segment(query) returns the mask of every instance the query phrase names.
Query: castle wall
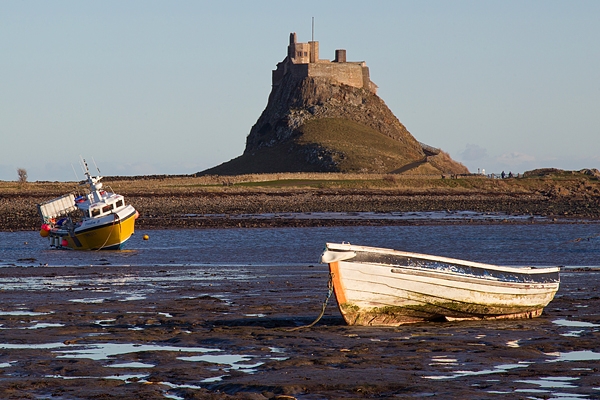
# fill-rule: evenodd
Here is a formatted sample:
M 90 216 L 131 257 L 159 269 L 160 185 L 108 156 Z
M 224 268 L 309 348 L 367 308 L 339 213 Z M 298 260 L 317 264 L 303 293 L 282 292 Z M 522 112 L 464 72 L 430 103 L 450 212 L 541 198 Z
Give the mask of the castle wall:
M 308 65 L 308 76 L 313 77 L 324 77 L 333 79 L 342 84 L 358 88 L 363 88 L 364 86 L 363 68 L 362 63 L 316 63 Z
M 273 71 L 272 78 L 273 87 L 279 85 L 281 81 L 286 74 L 292 74 L 294 77 L 302 79 L 306 77 L 322 77 L 334 80 L 342 84 L 358 88 L 364 88 L 376 94 L 377 86 L 370 79 L 368 66 L 363 62 L 346 62 L 346 50 L 336 50 L 335 58 L 334 62 L 319 59 L 319 42 L 313 41 L 306 43 L 298 43 L 296 33 L 291 33 L 288 48 L 288 55 L 283 61 L 277 64 L 277 68 Z

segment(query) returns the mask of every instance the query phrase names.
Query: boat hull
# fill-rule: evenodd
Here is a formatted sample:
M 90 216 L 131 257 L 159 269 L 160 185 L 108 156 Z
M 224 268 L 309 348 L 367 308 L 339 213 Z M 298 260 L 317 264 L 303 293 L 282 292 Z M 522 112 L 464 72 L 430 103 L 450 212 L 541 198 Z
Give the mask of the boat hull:
M 336 297 L 341 314 L 349 325 L 389 326 L 432 320 L 531 318 L 541 315 L 543 309 L 553 298 L 559 286 L 559 268 L 521 268 L 503 267 L 432 256 L 359 246 L 328 244 L 327 257 L 322 257 L 329 265 Z
M 137 214 L 133 207 L 129 206 L 124 210 L 102 219 L 77 228 L 72 233 L 65 231 L 57 231 L 50 234 L 60 236 L 60 245 L 55 247 L 65 247 L 77 250 L 118 250 L 122 249 L 125 243 L 133 234 L 135 230 L 135 222 Z M 62 243 L 66 239 L 66 246 Z

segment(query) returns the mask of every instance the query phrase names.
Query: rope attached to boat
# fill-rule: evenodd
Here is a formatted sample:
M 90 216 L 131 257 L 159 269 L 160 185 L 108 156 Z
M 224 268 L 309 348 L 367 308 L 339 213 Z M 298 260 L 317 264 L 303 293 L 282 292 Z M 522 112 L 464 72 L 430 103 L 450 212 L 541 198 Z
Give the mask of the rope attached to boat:
M 115 221 L 119 219 L 118 213 L 117 215 L 116 213 L 112 215 L 114 215 L 113 222 L 111 226 L 111 229 L 105 241 L 102 246 L 95 250 L 95 251 L 99 251 L 103 249 L 110 238 L 115 225 Z M 119 226 L 120 228 L 120 223 Z
M 333 292 L 333 273 L 329 272 L 328 288 L 328 292 L 325 300 L 322 305 L 322 309 L 321 312 L 317 318 L 311 323 L 307 325 L 297 327 L 289 329 L 288 331 L 290 332 L 295 331 L 301 329 L 313 327 L 323 316 L 325 312 L 328 302 Z

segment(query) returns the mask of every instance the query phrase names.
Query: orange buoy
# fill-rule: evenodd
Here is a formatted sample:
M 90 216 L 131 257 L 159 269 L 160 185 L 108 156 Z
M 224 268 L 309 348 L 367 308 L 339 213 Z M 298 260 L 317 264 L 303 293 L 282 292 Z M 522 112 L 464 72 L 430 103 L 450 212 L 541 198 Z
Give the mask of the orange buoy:
M 44 229 L 40 229 L 40 236 L 43 237 L 48 237 L 49 235 L 49 231 Z
M 143 240 L 149 240 L 149 236 L 146 234 L 147 235 L 143 235 Z

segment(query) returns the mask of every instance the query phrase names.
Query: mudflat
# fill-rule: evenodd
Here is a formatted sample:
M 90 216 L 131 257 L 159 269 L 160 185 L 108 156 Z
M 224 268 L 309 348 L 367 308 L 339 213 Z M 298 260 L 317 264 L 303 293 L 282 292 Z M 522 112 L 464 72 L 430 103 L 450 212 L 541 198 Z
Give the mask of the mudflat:
M 328 271 L 324 265 L 278 268 L 276 272 L 263 265 L 247 268 L 220 266 L 207 267 L 173 266 L 0 267 L 0 398 L 115 399 L 348 399 L 371 398 L 600 398 L 600 270 L 563 270 L 559 292 L 538 319 L 426 323 L 389 328 L 346 327 L 332 295 L 321 319 L 314 327 L 302 328 L 316 319 L 327 296 Z M 141 214 L 136 224 L 139 229 L 168 228 L 303 226 L 440 223 L 440 221 L 311 217 L 312 213 L 340 213 L 455 212 L 464 210 L 532 217 L 528 219 L 481 219 L 449 223 L 546 223 L 597 221 L 600 217 L 600 185 L 597 178 L 579 173 L 550 177 L 497 180 L 476 177 L 465 179 L 375 177 L 365 184 L 363 177 L 334 176 L 294 179 L 193 178 L 168 178 L 143 181 L 117 179 L 110 183 L 114 191 L 125 195 Z M 0 182 L 0 230 L 38 230 L 40 222 L 34 205 L 70 191 L 74 185 L 59 183 L 36 183 L 19 186 Z M 285 218 L 285 214 L 302 213 L 304 218 Z
M 295 399 L 424 398 L 545 398 L 561 396 L 592 398 L 600 397 L 600 270 L 570 270 L 563 272 L 560 291 L 539 318 L 522 320 L 474 321 L 424 323 L 387 328 L 345 326 L 332 295 L 322 318 L 314 327 L 302 328 L 316 319 L 327 296 L 328 269 L 319 264 L 296 268 L 279 268 L 276 275 L 267 267 L 132 267 L 111 265 L 87 267 L 6 267 L 0 269 L 2 308 L 0 315 L 0 397 L 7 399 L 39 398 L 94 399 Z

